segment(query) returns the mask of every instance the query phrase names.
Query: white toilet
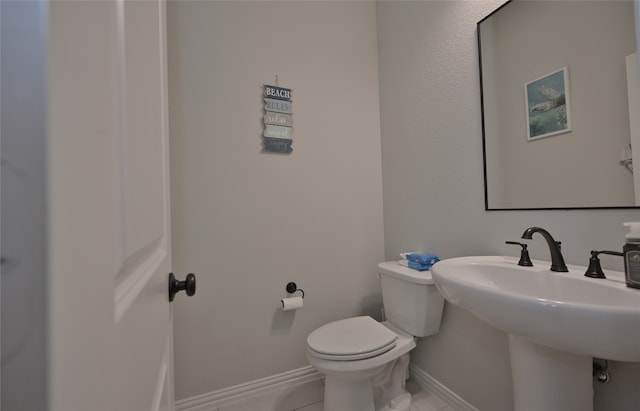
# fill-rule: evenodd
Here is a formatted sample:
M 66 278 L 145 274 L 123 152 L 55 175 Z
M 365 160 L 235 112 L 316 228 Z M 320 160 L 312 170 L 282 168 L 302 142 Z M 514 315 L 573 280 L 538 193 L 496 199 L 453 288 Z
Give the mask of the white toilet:
M 405 382 L 408 377 L 409 353 L 416 345 L 416 338 L 432 335 L 438 332 L 441 321 L 444 300 L 434 284 L 430 271 L 417 271 L 401 265 L 396 260 L 379 264 L 383 302 L 387 321 L 380 323 L 367 316 L 349 318 L 332 322 L 318 328 L 309 335 L 307 341 L 307 359 L 312 366 L 325 375 L 324 411 L 409 411 L 412 398 L 405 388 Z

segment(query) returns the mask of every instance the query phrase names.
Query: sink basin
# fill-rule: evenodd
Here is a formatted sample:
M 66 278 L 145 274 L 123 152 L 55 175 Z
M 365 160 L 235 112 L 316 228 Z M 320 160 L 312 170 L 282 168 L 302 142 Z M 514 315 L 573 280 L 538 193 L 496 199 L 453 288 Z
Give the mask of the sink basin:
M 522 267 L 517 265 L 518 259 L 504 256 L 479 256 L 455 258 L 441 261 L 432 267 L 432 275 L 438 288 L 448 302 L 470 311 L 478 318 L 506 332 L 554 349 L 587 356 L 622 361 L 640 361 L 640 290 L 625 287 L 624 273 L 606 270 L 607 279 L 593 279 L 584 276 L 586 267 L 568 265 L 569 273 L 553 272 L 549 270 L 550 262 L 534 261 L 534 267 Z
M 626 287 L 623 273 L 606 270 L 607 279 L 594 279 L 583 276 L 587 268 L 569 265 L 566 273 L 550 271 L 550 262 L 534 261 L 534 267 L 517 266 L 518 259 L 504 256 L 457 257 L 438 262 L 431 269 L 433 278 L 439 290 L 448 302 L 467 310 L 480 319 L 507 333 L 514 395 L 514 411 L 564 410 L 593 411 L 592 357 L 623 361 L 640 361 L 640 291 Z

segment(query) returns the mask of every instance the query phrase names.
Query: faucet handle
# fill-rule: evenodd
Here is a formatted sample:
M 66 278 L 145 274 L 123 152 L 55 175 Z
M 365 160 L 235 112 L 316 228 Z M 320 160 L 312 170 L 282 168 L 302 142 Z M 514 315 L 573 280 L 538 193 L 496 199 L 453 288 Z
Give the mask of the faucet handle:
M 619 256 L 623 256 L 623 253 L 614 251 L 600 251 L 592 250 L 588 268 L 586 272 L 585 271 L 585 276 L 592 278 L 596 278 L 605 279 L 606 277 L 602 270 L 598 256 L 600 254 L 605 254 Z
M 527 247 L 527 244 L 525 244 L 513 241 L 507 241 L 504 243 L 509 244 L 517 245 L 522 246 L 520 259 L 518 263 L 519 266 L 529 266 L 527 267 L 533 266 L 533 264 L 530 259 Z

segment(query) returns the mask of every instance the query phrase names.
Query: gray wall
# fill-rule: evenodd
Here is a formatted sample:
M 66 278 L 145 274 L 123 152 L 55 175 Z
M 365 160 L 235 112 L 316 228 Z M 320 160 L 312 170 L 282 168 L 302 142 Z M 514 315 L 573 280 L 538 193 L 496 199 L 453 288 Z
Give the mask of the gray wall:
M 47 262 L 46 173 L 45 155 L 46 151 L 46 128 L 47 4 L 43 2 L 4 2 L 0 3 L 0 50 L 1 144 L 1 241 L 1 332 L 1 407 L 4 411 L 46 409 L 47 399 L 47 329 L 46 266 Z
M 198 290 L 194 298 L 177 298 L 174 309 L 176 399 L 183 399 L 306 366 L 306 336 L 323 323 L 363 313 L 378 315 L 381 302 L 377 265 L 384 257 L 375 2 L 168 2 L 168 37 L 172 210 L 174 270 L 180 278 L 192 271 L 197 274 Z M 293 88 L 293 153 L 289 155 L 262 153 L 262 84 L 273 84 L 276 74 L 282 87 Z M 288 281 L 295 281 L 306 293 L 303 310 L 281 313 L 279 303 Z
M 621 222 L 639 220 L 639 210 L 511 211 L 484 211 L 482 164 L 482 140 L 476 31 L 476 23 L 503 2 L 497 1 L 475 1 L 378 2 L 377 10 L 379 58 L 385 243 L 386 257 L 390 259 L 407 250 L 424 250 L 446 258 L 468 255 L 515 254 L 516 250 L 504 246 L 504 240 L 517 240 L 525 228 L 536 225 L 548 228 L 556 238 L 563 242 L 563 252 L 568 263 L 586 265 L 591 249 L 621 249 L 626 231 Z M 480 322 L 463 311 L 446 305 L 441 331 L 438 335 L 421 340 L 411 358 L 414 362 L 481 410 L 492 411 L 511 410 L 512 396 L 506 335 Z M 632 410 L 640 399 L 637 391 L 628 388 L 640 378 L 640 368 L 637 364 L 613 363 L 613 383 L 597 387 L 596 404 L 598 411 Z M 529 250 L 534 258 L 549 259 L 544 240 L 535 237 Z M 621 258 L 609 258 L 603 261 L 605 268 L 622 269 Z

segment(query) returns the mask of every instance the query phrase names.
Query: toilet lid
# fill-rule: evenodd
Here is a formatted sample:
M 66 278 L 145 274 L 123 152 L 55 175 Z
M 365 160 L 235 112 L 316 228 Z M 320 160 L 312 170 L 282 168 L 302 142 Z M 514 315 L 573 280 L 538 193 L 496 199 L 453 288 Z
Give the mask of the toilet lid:
M 335 321 L 318 328 L 307 337 L 308 348 L 319 358 L 342 360 L 351 360 L 368 358 L 379 355 L 395 347 L 398 336 L 389 329 L 368 316 L 361 316 Z

